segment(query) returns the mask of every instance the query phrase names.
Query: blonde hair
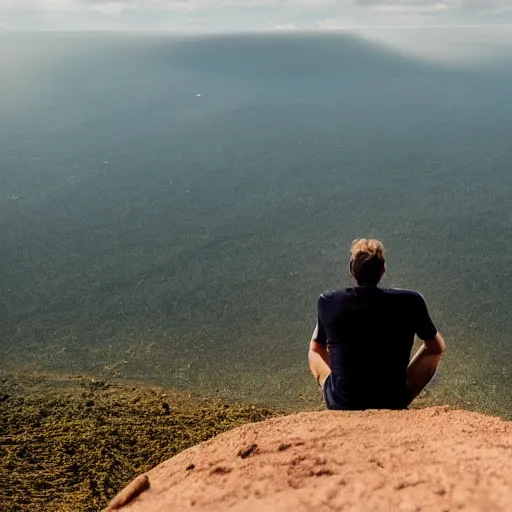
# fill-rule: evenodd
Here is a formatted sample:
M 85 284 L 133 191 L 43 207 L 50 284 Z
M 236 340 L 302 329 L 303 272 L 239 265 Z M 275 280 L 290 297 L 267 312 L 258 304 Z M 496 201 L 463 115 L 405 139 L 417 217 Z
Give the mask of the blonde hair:
M 357 239 L 352 242 L 350 253 L 350 272 L 356 280 L 358 284 L 365 285 L 377 285 L 379 282 L 385 270 L 385 249 L 383 245 L 380 241 L 373 239 Z

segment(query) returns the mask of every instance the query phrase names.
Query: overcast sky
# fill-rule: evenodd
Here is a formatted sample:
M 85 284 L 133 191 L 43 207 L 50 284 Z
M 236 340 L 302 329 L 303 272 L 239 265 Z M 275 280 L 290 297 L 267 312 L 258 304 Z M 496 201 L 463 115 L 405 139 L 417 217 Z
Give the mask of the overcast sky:
M 491 26 L 512 23 L 512 2 L 508 0 L 446 0 L 442 1 L 420 0 L 0 0 L 0 28 L 4 30 L 157 30 L 200 33 L 306 29 L 315 30 L 380 27 L 410 27 L 440 25 L 456 26 L 461 25 Z

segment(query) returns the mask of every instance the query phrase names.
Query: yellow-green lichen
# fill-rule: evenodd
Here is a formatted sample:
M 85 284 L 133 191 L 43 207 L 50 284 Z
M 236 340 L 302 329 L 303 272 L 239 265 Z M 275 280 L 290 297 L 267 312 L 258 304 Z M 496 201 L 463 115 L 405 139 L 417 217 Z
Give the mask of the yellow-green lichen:
M 10 374 L 0 376 L 0 502 L 4 511 L 98 511 L 126 484 L 136 476 L 181 451 L 222 432 L 248 422 L 259 421 L 278 413 L 265 408 L 228 403 L 211 397 L 206 398 L 184 392 L 172 391 L 140 384 L 113 384 L 84 377 L 24 376 Z

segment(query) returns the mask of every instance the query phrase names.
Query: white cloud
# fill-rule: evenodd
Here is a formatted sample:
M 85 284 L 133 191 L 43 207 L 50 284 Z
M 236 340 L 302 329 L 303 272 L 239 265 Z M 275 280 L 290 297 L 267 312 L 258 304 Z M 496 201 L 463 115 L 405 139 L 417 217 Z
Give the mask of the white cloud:
M 129 4 L 122 2 L 109 2 L 90 6 L 91 11 L 100 13 L 101 14 L 109 16 L 119 16 L 127 10 L 133 8 Z
M 292 31 L 301 29 L 294 24 L 294 23 L 287 23 L 283 24 L 277 24 L 272 27 L 274 30 L 281 31 Z
M 334 18 L 328 17 L 323 19 L 316 22 L 314 26 L 315 29 L 330 31 L 334 31 L 355 30 L 361 29 L 363 26 L 356 17 L 339 16 Z
M 444 3 L 437 3 L 433 4 L 424 5 L 396 4 L 378 4 L 372 7 L 373 11 L 391 14 L 434 14 L 444 12 L 454 8 L 455 6 Z
M 511 0 L 0 0 L 0 31 L 19 30 L 110 30 L 161 31 L 174 34 L 204 34 L 234 32 L 356 31 L 361 36 L 373 42 L 416 57 L 456 63 L 475 57 L 491 57 L 498 54 L 512 54 L 512 13 Z
M 166 28 L 170 30 L 184 30 L 190 27 L 196 27 L 198 31 L 255 31 L 269 29 L 282 30 L 315 29 L 330 30 L 352 27 L 379 26 L 422 26 L 434 24 L 450 25 L 483 23 L 496 24 L 512 21 L 512 10 L 509 0 L 0 0 L 0 19 L 4 28 L 17 29 L 109 29 L 146 30 Z M 196 22 L 201 17 L 201 23 Z

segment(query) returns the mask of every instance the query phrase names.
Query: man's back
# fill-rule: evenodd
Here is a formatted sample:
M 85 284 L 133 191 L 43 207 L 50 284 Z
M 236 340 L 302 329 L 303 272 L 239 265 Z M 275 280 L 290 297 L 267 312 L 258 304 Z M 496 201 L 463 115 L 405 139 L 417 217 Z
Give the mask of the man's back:
M 421 295 L 415 291 L 379 288 L 375 286 L 357 286 L 352 288 L 321 294 L 318 303 L 318 325 L 317 342 L 329 345 L 332 375 L 326 382 L 324 391 L 331 408 L 344 409 L 389 408 L 405 408 L 409 402 L 409 393 L 406 383 L 406 373 L 415 334 L 425 341 L 436 336 L 437 331 L 430 317 L 425 303 Z

